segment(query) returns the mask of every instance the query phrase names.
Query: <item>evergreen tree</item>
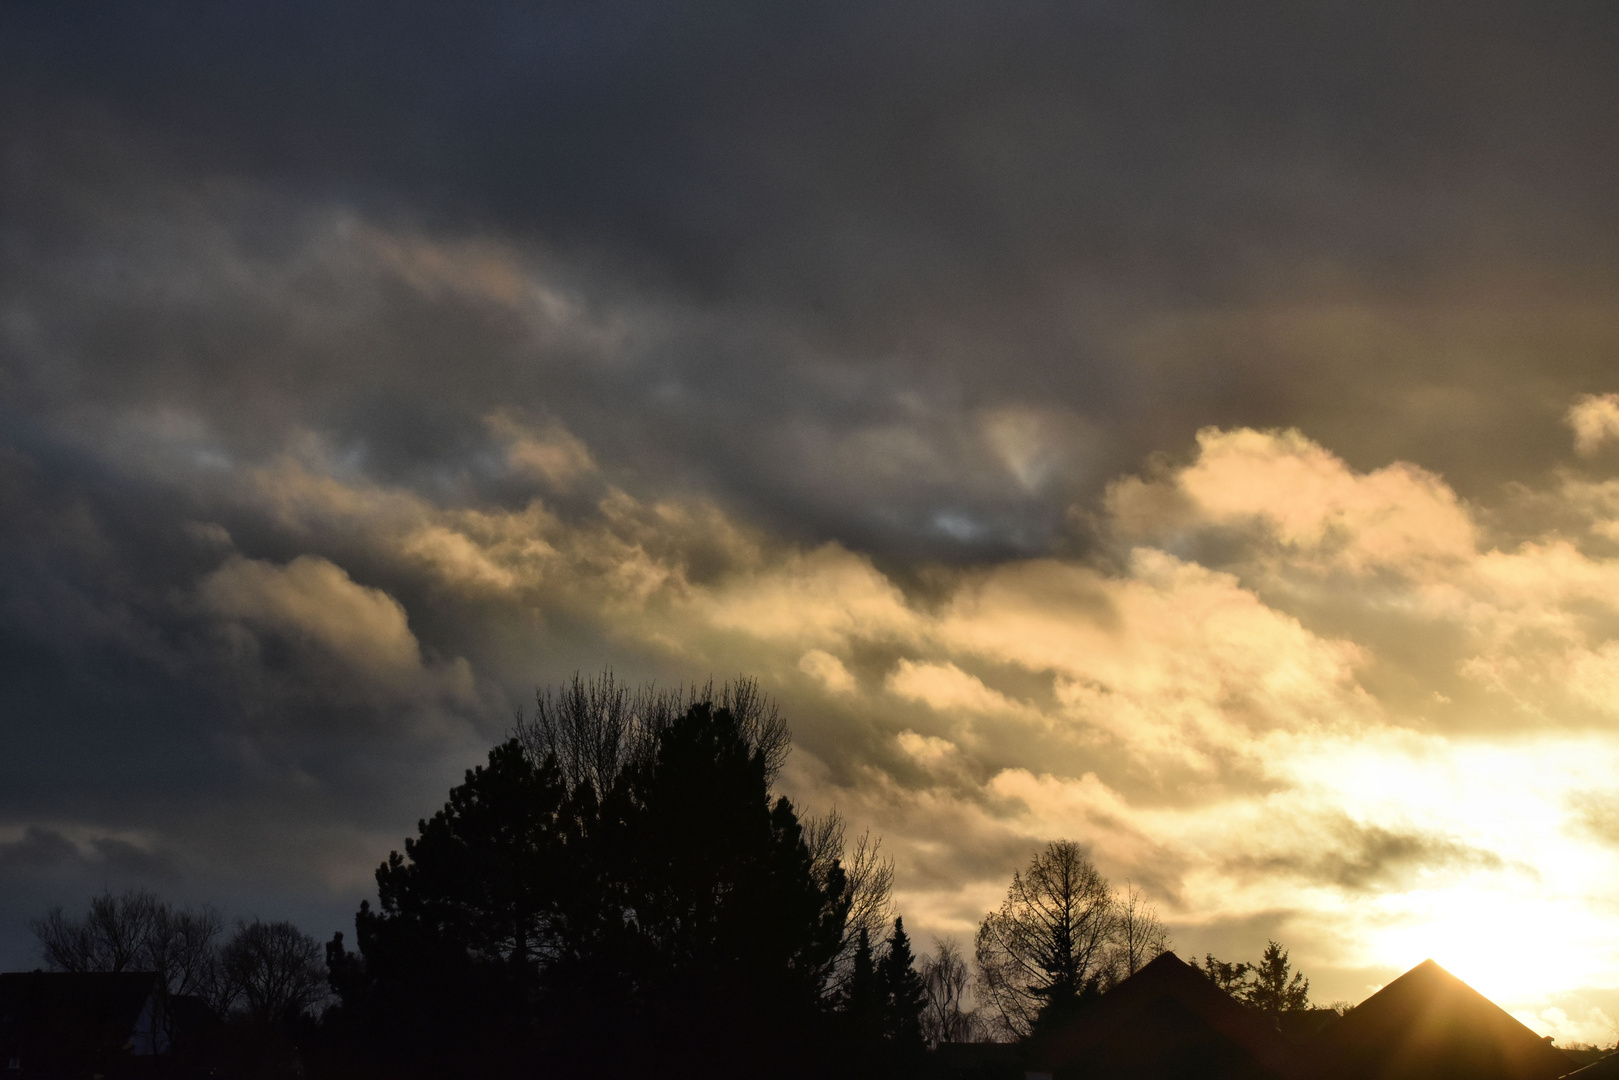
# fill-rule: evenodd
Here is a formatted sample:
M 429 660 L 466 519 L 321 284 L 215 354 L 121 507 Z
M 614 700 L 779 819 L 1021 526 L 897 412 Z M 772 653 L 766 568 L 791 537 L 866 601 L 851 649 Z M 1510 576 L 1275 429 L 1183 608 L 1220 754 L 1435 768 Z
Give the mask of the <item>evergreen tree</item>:
M 770 760 L 729 709 L 699 702 L 658 734 L 656 758 L 629 773 L 629 807 L 626 817 L 628 863 L 622 867 L 629 921 L 635 928 L 639 1028 L 650 1036 L 645 1045 L 663 1059 L 675 1048 L 693 1060 L 707 1060 L 709 1075 L 756 1073 L 791 1049 L 798 1055 L 812 1045 L 823 977 L 839 950 L 847 907 L 842 871 L 818 876 L 794 808 L 786 798 L 769 801 Z
M 1239 997 L 1244 996 L 1251 972 L 1251 966 L 1245 963 L 1232 963 L 1219 961 L 1211 953 L 1207 953 L 1201 970 L 1222 990 L 1228 994 Z
M 346 951 L 340 934 L 326 947 L 331 985 L 341 1004 L 330 1026 L 339 1052 L 395 1075 L 438 1075 L 452 1068 L 471 1075 L 500 1073 L 515 1066 L 530 1054 L 529 1024 L 522 1007 L 538 980 L 542 964 L 561 950 L 566 821 L 564 792 L 554 765 L 534 763 L 514 739 L 489 751 L 488 764 L 468 771 L 437 815 L 418 824 L 418 837 L 406 839 L 404 856 L 394 851 L 377 871 L 379 909 L 363 902 L 355 920 L 358 955 Z
M 1251 978 L 1244 992 L 1245 999 L 1252 1007 L 1271 1014 L 1309 1009 L 1309 981 L 1301 973 L 1291 972 L 1288 952 L 1278 942 L 1270 940 L 1260 962 L 1251 968 Z
M 823 1076 L 829 1059 L 827 986 L 844 945 L 851 890 L 837 859 L 809 846 L 793 805 L 769 790 L 785 747 L 785 727 L 750 691 L 730 693 L 741 713 L 705 698 L 674 714 L 666 694 L 654 723 L 632 725 L 628 751 L 595 736 L 585 709 L 546 738 L 506 742 L 451 792 L 448 804 L 378 870 L 379 909 L 363 903 L 356 920 L 358 955 L 336 938 L 327 951 L 332 985 L 342 1001 L 332 1026 L 341 1056 L 389 1075 L 508 1075 L 542 1066 L 549 1075 L 624 1075 L 663 1071 L 671 1060 L 714 1078 L 777 1072 Z M 881 1031 L 881 994 L 869 939 L 863 964 Z M 583 749 L 606 746 L 582 769 Z M 563 769 L 559 751 L 580 759 Z
M 848 1027 L 855 1041 L 864 1046 L 874 1045 L 881 1036 L 884 1024 L 885 998 L 876 965 L 868 931 L 862 927 L 858 933 L 848 979 L 841 995 L 840 1010 L 847 1020 Z
M 558 947 L 559 866 L 563 852 L 563 788 L 554 764 L 534 765 L 515 738 L 491 750 L 487 765 L 468 771 L 463 784 L 453 789 L 443 810 L 418 825 L 419 837 L 405 840 L 405 856 L 394 851 L 377 873 L 381 917 L 413 920 L 452 937 L 477 960 L 508 964 L 521 979 L 528 979 Z
M 877 977 L 883 997 L 885 1038 L 901 1053 L 920 1053 L 923 1046 L 921 1027 L 921 1014 L 926 1001 L 925 987 L 921 976 L 914 967 L 914 956 L 901 918 L 896 918 L 886 951 L 878 966 Z

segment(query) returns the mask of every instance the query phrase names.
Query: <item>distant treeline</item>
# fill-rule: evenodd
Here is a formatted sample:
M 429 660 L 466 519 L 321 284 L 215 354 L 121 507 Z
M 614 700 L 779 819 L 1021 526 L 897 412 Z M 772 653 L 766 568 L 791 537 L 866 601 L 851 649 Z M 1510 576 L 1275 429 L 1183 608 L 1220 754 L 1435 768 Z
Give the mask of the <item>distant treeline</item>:
M 221 944 L 222 920 L 212 909 L 176 910 L 144 893 L 99 897 L 83 920 L 54 911 L 35 924 L 48 965 L 63 970 L 158 970 L 170 994 L 204 1000 L 221 1022 L 254 1032 L 266 1074 L 293 1067 L 315 1075 L 366 1077 L 590 1076 L 906 1076 L 922 1071 L 930 1044 L 1022 1038 L 1063 1019 L 1162 952 L 1169 943 L 1157 916 L 1132 888 L 1117 894 L 1076 843 L 1054 842 L 1014 876 L 1004 905 L 983 919 L 970 962 L 947 940 L 919 960 L 892 905 L 893 868 L 868 835 L 850 839 L 836 814 L 809 818 L 771 790 L 791 746 L 787 725 L 752 680 L 686 692 L 620 687 L 609 673 L 540 693 L 529 715 L 376 872 L 379 905 L 360 904 L 352 944 L 339 932 L 324 949 L 289 925 L 241 922 Z M 1274 1011 L 1307 1007 L 1307 982 L 1289 973 L 1285 951 L 1274 943 L 1259 965 L 1204 963 L 1209 976 L 1253 1007 Z

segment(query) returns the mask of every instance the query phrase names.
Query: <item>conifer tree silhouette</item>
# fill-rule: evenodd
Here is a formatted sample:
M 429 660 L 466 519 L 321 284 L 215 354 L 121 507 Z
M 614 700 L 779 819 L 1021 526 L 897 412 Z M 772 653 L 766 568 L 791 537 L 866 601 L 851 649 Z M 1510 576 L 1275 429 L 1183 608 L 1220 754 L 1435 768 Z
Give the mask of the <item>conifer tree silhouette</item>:
M 515 739 L 491 750 L 487 765 L 469 771 L 441 810 L 377 870 L 379 908 L 362 903 L 356 922 L 358 954 L 346 951 L 340 934 L 327 949 L 331 983 L 341 1002 L 331 1026 L 342 1058 L 388 1076 L 502 1076 L 539 1069 L 552 1076 L 668 1074 L 674 1063 L 703 1076 L 823 1075 L 834 1056 L 828 986 L 844 947 L 851 892 L 838 861 L 810 849 L 793 805 L 769 791 L 785 745 L 749 698 L 743 717 L 707 699 L 660 719 L 634 752 L 568 782 L 555 753 Z M 886 1013 L 869 939 L 863 960 L 878 1033 Z
M 878 981 L 882 988 L 884 1009 L 884 1035 L 897 1051 L 907 1054 L 919 1054 L 923 1047 L 920 1017 L 926 1000 L 923 980 L 914 966 L 914 956 L 901 918 L 896 917 L 886 950 L 878 967 Z
M 841 1008 L 853 1036 L 859 1043 L 873 1045 L 882 1037 L 886 1002 L 867 930 L 862 927 L 858 933 L 848 980 L 841 997 Z

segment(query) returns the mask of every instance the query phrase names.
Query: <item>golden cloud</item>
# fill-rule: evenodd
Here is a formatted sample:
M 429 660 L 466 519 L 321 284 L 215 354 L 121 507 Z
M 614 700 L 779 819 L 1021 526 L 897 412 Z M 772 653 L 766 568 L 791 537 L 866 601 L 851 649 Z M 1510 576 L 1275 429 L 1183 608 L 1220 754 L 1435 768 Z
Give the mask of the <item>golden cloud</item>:
M 313 545 L 339 536 L 465 603 L 596 622 L 608 640 L 709 672 L 749 669 L 786 687 L 802 753 L 786 778 L 801 804 L 832 805 L 884 834 L 900 866 L 901 900 L 920 930 L 962 932 L 1033 846 L 1060 835 L 1088 842 L 1104 868 L 1149 890 L 1192 951 L 1220 926 L 1263 925 L 1289 938 L 1328 996 L 1360 996 L 1345 980 L 1437 955 L 1456 971 L 1479 971 L 1458 938 L 1435 931 L 1455 903 L 1517 913 L 1541 894 L 1582 937 L 1585 959 L 1559 976 L 1607 986 L 1619 968 L 1619 931 L 1601 911 L 1619 878 L 1606 812 L 1569 792 L 1598 790 L 1619 756 L 1611 726 L 1619 680 L 1619 564 L 1560 534 L 1494 547 L 1475 510 L 1434 474 L 1403 462 L 1360 473 L 1298 432 L 1209 431 L 1191 461 L 1113 485 L 1105 531 L 1120 542 L 1111 563 L 1042 557 L 935 573 L 925 595 L 911 593 L 862 555 L 832 543 L 806 549 L 774 539 L 699 501 L 644 502 L 609 487 L 591 514 L 566 520 L 537 499 L 518 509 L 439 507 L 417 493 L 345 480 L 307 453 L 259 470 L 245 496 Z M 311 555 L 283 567 L 234 558 L 205 582 L 202 595 L 222 616 L 299 631 L 373 670 L 420 664 L 402 606 Z M 495 419 L 513 475 L 537 469 L 559 485 L 590 471 L 589 450 L 563 429 L 533 430 Z M 1581 506 L 1594 536 L 1605 521 L 1590 487 L 1564 485 L 1543 495 Z M 1203 536 L 1220 536 L 1219 559 L 1198 555 Z

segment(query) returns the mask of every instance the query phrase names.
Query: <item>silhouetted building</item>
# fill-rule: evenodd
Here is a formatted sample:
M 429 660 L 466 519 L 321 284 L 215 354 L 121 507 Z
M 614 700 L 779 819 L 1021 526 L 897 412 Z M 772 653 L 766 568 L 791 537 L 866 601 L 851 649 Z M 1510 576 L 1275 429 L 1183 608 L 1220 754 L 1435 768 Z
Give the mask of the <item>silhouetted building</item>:
M 1052 1080 L 1467 1080 L 1553 1080 L 1567 1076 L 1587 1080 L 1619 1080 L 1619 1054 L 1580 1070 L 1580 1061 L 1558 1049 L 1431 960 L 1411 969 L 1342 1017 L 1329 1010 L 1303 1010 L 1270 1017 L 1238 1002 L 1196 969 L 1167 952 L 1051 1032 L 1022 1047 L 1027 1073 L 1051 1075 Z
M 1565 1080 L 1619 1080 L 1619 1052 L 1611 1053 L 1568 1074 Z
M 149 1067 L 153 1055 L 169 1052 L 167 1026 L 160 1022 L 157 977 L 152 973 L 71 973 L 67 972 L 0 973 L 0 1064 L 6 1077 L 86 1078 L 130 1073 L 143 1059 Z
M 1576 1062 L 1432 960 L 1427 960 L 1378 991 L 1313 1040 L 1325 1080 L 1552 1080 L 1573 1070 Z
M 1067 1024 L 1027 1047 L 1028 1071 L 1051 1074 L 1054 1080 L 1182 1080 L 1308 1080 L 1312 1072 L 1307 1054 L 1283 1037 L 1273 1020 L 1240 1004 L 1201 973 L 1171 953 L 1162 954 L 1097 1001 L 1081 1009 Z
M 946 1042 L 938 1045 L 932 1053 L 929 1074 L 942 1080 L 1025 1080 L 1026 1072 L 1022 1045 L 1017 1044 L 985 1042 Z
M 1329 1026 L 1337 1022 L 1340 1016 L 1336 1010 L 1329 1008 L 1311 1008 L 1284 1012 L 1272 1017 L 1272 1022 L 1284 1039 L 1297 1046 L 1307 1046 Z

